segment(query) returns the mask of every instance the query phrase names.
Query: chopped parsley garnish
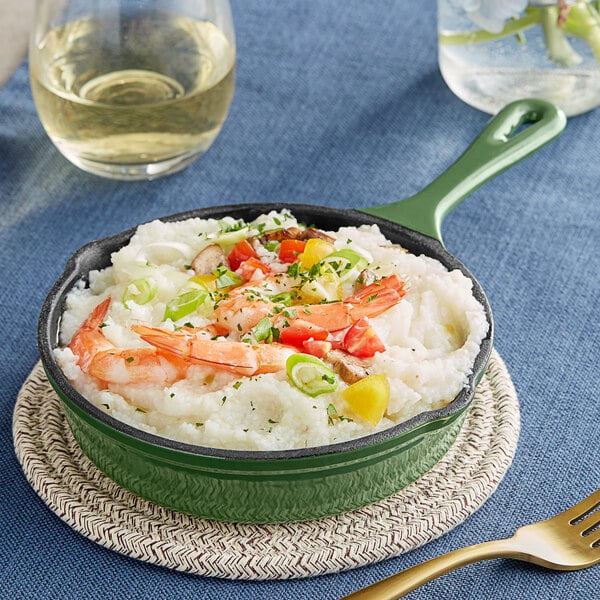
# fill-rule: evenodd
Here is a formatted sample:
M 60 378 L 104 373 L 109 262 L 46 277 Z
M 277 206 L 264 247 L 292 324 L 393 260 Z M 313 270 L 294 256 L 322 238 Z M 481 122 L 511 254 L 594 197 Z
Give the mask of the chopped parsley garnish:
M 237 381 L 233 384 L 233 388 L 235 389 L 239 389 L 241 386 L 243 382 L 241 381 Z
M 222 289 L 240 285 L 244 281 L 241 277 L 223 265 L 219 265 L 212 273 L 216 278 L 216 286 L 218 289 Z
M 279 341 L 280 337 L 280 332 L 278 328 L 272 326 L 270 321 L 267 317 L 263 317 L 252 330 L 253 335 L 255 340 L 258 342 L 264 341 L 266 343 L 270 343 L 274 341 Z
M 300 264 L 296 262 L 289 265 L 287 269 L 287 274 L 291 277 L 295 278 L 299 277 L 300 273 Z
M 328 425 L 334 425 L 335 420 L 350 422 L 354 420 L 343 416 L 338 413 L 334 405 L 330 403 L 326 409 L 328 417 Z
M 293 300 L 297 297 L 297 293 L 291 292 L 281 292 L 270 297 L 270 300 L 275 303 L 279 303 L 283 304 L 288 307 L 292 304 Z
M 134 361 L 135 360 L 133 356 L 130 356 L 126 358 L 126 362 L 130 363 Z
M 333 425 L 335 420 L 339 418 L 337 411 L 334 405 L 330 403 L 327 407 L 326 411 L 327 413 L 328 419 L 328 423 L 329 425 Z
M 247 226 L 243 219 L 240 219 L 236 221 L 231 225 L 228 224 L 224 221 L 219 221 L 219 226 L 222 233 L 226 233 L 238 231 Z
M 252 330 L 255 340 L 259 342 L 261 341 L 268 340 L 271 333 L 271 323 L 267 317 L 263 318 L 257 324 Z

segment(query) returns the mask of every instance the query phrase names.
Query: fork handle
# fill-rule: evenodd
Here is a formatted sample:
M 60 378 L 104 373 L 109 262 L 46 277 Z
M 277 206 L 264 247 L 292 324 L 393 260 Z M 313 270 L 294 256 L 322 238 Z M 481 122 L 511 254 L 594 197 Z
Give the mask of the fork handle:
M 486 542 L 456 550 L 414 566 L 346 596 L 341 600 L 394 600 L 403 596 L 420 586 L 444 574 L 463 566 L 485 560 L 503 557 L 514 556 L 515 552 L 514 546 L 510 545 L 510 540 L 497 540 Z

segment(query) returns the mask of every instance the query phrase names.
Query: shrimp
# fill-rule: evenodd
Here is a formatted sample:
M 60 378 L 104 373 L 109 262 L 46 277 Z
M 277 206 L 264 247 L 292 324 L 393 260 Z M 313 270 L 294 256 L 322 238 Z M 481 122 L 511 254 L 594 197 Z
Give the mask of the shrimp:
M 374 317 L 384 312 L 399 302 L 405 295 L 404 283 L 395 275 L 390 275 L 370 284 L 343 300 L 319 304 L 296 304 L 291 306 L 271 301 L 255 286 L 241 286 L 232 291 L 227 298 L 220 302 L 214 312 L 218 324 L 233 333 L 237 332 L 246 333 L 265 317 L 276 323 L 284 316 L 288 324 L 300 320 L 325 329 L 330 332 L 340 331 L 351 326 L 363 317 Z M 276 292 L 272 297 L 277 298 L 277 292 L 293 290 L 289 278 L 284 279 L 273 276 L 265 287 Z
M 102 326 L 111 302 L 110 296 L 94 308 L 74 335 L 68 347 L 77 358 L 77 363 L 83 372 L 97 379 L 104 388 L 112 384 L 149 383 L 167 385 L 185 377 L 188 365 L 185 361 L 163 353 L 153 347 L 143 347 L 127 349 L 118 348 L 107 339 L 102 332 Z
M 298 316 L 303 320 L 307 321 L 316 326 L 325 328 L 331 332 L 339 331 L 351 326 L 363 317 L 375 317 L 397 304 L 406 294 L 403 283 L 395 274 L 373 282 L 340 302 L 310 305 L 302 307 Z
M 278 297 L 287 294 L 291 296 L 297 295 L 296 284 L 295 280 L 284 274 L 271 274 L 258 281 L 250 281 L 228 291 L 225 297 L 217 303 L 214 313 L 216 324 L 234 335 L 240 335 L 248 332 L 260 321 L 266 317 L 270 317 L 286 308 L 286 304 L 277 301 Z
M 202 364 L 229 371 L 242 376 L 251 376 L 256 374 L 277 372 L 285 369 L 285 364 L 288 357 L 295 352 L 293 348 L 276 343 L 252 345 L 247 343 L 232 341 L 210 339 L 193 330 L 186 330 L 170 331 L 159 328 L 142 325 L 134 325 L 130 328 L 139 335 L 143 340 L 160 350 L 192 364 Z

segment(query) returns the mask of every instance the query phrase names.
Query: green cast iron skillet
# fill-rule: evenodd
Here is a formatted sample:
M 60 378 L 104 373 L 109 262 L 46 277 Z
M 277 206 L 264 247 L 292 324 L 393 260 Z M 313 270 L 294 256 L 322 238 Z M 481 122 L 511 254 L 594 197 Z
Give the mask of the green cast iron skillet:
M 87 456 L 108 476 L 137 495 L 164 506 L 201 517 L 238 522 L 271 523 L 318 518 L 347 511 L 387 497 L 419 478 L 439 461 L 457 436 L 478 382 L 484 372 L 492 349 L 493 323 L 491 310 L 481 286 L 463 265 L 443 247 L 440 231 L 441 223 L 450 210 L 484 182 L 557 137 L 565 127 L 565 117 L 555 106 L 538 100 L 522 100 L 507 106 L 492 120 L 459 160 L 423 191 L 403 201 L 362 211 L 337 209 L 301 204 L 235 205 L 195 210 L 166 217 L 164 221 L 228 216 L 250 220 L 269 210 L 290 209 L 298 219 L 326 230 L 375 222 L 387 238 L 416 254 L 425 254 L 438 260 L 450 269 L 459 269 L 473 281 L 473 292 L 485 309 L 490 330 L 476 358 L 467 386 L 444 408 L 423 413 L 389 429 L 351 441 L 316 447 L 279 451 L 244 451 L 195 446 L 144 433 L 107 415 L 79 394 L 64 376 L 51 351 L 58 345 L 58 333 L 66 295 L 80 279 L 87 281 L 89 271 L 108 267 L 112 253 L 126 244 L 134 233 L 133 229 L 88 244 L 74 254 L 43 305 L 39 321 L 38 336 L 41 359 L 49 380 L 61 399 L 73 435 Z

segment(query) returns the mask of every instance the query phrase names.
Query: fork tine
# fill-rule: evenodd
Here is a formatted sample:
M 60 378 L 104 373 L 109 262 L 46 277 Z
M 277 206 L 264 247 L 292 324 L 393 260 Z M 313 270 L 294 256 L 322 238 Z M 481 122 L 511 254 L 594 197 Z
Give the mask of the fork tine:
M 581 518 L 599 506 L 600 506 L 600 489 L 598 489 L 589 496 L 577 504 L 561 513 L 561 516 L 567 518 L 570 523 L 572 523 Z
M 582 519 L 579 519 L 571 523 L 571 524 L 580 535 L 584 537 L 591 536 L 596 534 L 600 535 L 600 513 L 595 512 Z

